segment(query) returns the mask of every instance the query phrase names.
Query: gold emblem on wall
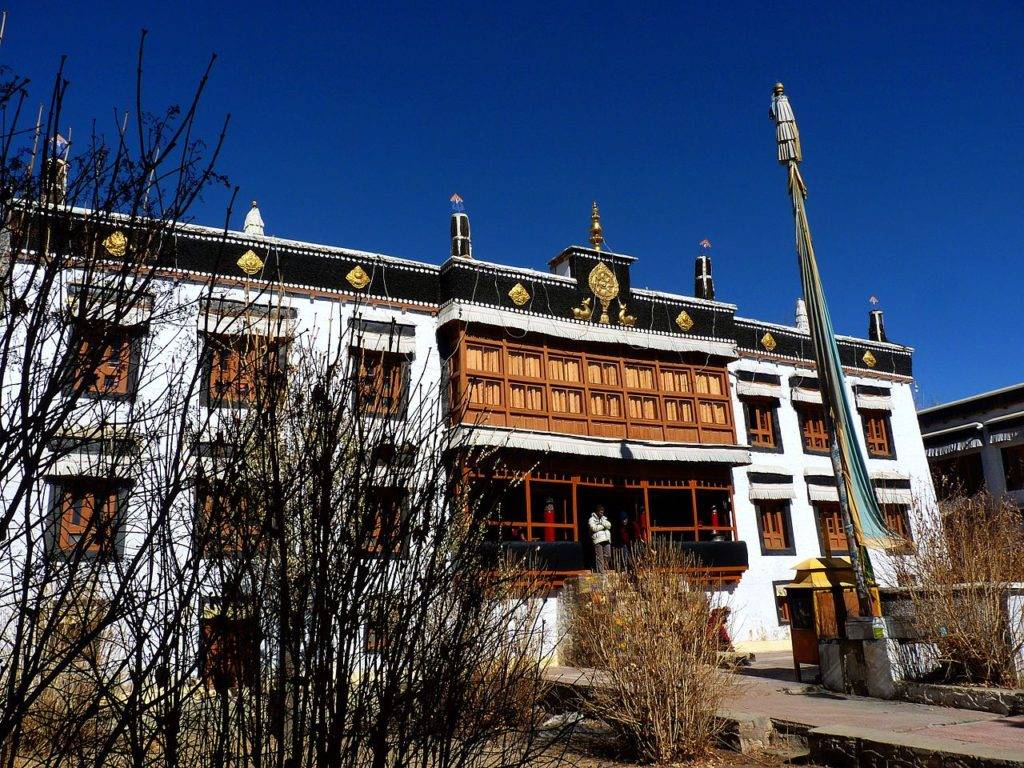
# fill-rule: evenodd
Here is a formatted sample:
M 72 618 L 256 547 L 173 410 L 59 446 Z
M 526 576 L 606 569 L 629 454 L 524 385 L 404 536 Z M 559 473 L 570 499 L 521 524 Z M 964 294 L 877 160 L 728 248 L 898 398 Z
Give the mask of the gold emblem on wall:
M 693 327 L 694 323 L 693 319 L 688 314 L 688 313 L 684 310 L 679 313 L 675 319 L 676 326 L 684 333 L 689 331 Z
M 870 350 L 865 352 L 862 358 L 863 361 L 868 367 L 873 368 L 877 365 L 877 360 Z
M 760 342 L 764 349 L 770 352 L 774 351 L 777 347 L 777 343 L 774 337 L 770 332 L 766 332 L 761 339 Z
M 579 307 L 573 307 L 572 310 L 574 317 L 578 320 L 590 320 L 593 313 L 593 308 L 591 305 L 591 299 L 588 297 L 582 301 Z
M 248 250 L 240 257 L 236 263 L 239 268 L 247 275 L 252 276 L 256 274 L 263 269 L 264 263 L 253 250 Z
M 530 295 L 526 288 L 520 283 L 516 283 L 508 293 L 509 298 L 518 306 L 522 306 L 530 300 Z
M 609 323 L 608 307 L 611 301 L 618 296 L 619 284 L 614 272 L 601 260 L 591 271 L 588 278 L 588 285 L 601 304 L 601 313 L 599 319 L 599 323 Z
M 353 269 L 348 272 L 346 276 L 346 280 L 351 286 L 357 290 L 361 290 L 367 286 L 371 281 L 370 277 L 360 265 L 356 265 Z
M 116 230 L 103 240 L 101 244 L 110 254 L 116 257 L 122 257 L 126 254 L 127 248 L 127 238 L 122 231 Z

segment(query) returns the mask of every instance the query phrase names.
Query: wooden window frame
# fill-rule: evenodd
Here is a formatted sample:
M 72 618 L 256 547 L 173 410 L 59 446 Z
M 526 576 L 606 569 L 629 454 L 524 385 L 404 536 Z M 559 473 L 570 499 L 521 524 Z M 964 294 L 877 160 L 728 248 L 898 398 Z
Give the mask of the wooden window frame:
M 253 406 L 262 397 L 272 397 L 277 389 L 286 382 L 288 343 L 287 337 L 204 333 L 204 385 L 202 391 L 203 406 L 214 408 L 245 408 Z M 244 344 L 265 345 L 262 356 L 259 349 L 240 349 Z M 229 369 L 228 377 L 215 376 L 216 370 Z M 245 353 L 251 357 L 243 367 L 241 358 Z M 229 374 L 233 364 L 234 375 Z M 226 354 L 227 360 L 226 364 L 222 362 Z M 223 387 L 221 381 L 227 382 Z
M 367 501 L 367 511 L 370 516 L 362 533 L 369 533 L 361 543 L 360 554 L 367 557 L 400 558 L 408 555 L 409 513 L 409 489 L 401 486 L 381 486 L 370 489 Z M 383 507 L 387 502 L 392 507 L 389 511 L 389 520 L 385 521 Z
M 195 492 L 196 514 L 196 542 L 204 558 L 213 558 L 239 556 L 260 540 L 262 528 L 256 521 L 248 519 L 246 499 L 241 493 L 232 493 L 229 481 L 223 478 L 200 475 L 196 482 Z M 211 520 L 213 503 L 218 499 L 223 502 L 222 520 L 216 521 Z
M 115 560 L 123 555 L 125 533 L 124 518 L 127 501 L 127 484 L 122 481 L 86 476 L 70 476 L 50 479 L 51 507 L 51 522 L 47 539 L 47 549 L 52 555 L 66 559 L 83 558 L 103 560 Z M 86 501 L 91 497 L 92 515 L 96 512 L 97 498 L 101 499 L 111 520 L 105 525 L 106 531 L 93 525 L 91 517 L 83 522 L 77 522 L 83 517 Z M 80 546 L 81 539 L 71 541 L 70 536 L 80 536 L 90 532 L 99 534 L 94 542 Z
M 199 625 L 199 676 L 205 687 L 219 691 L 241 688 L 252 688 L 260 683 L 261 635 L 259 617 L 251 601 L 244 599 L 228 602 L 207 598 L 203 602 Z M 226 651 L 219 651 L 214 643 L 218 640 L 226 644 L 230 638 L 233 648 L 227 672 L 217 658 Z M 218 608 L 208 608 L 207 604 L 216 606 L 219 602 Z M 241 615 L 231 615 L 232 611 Z
M 796 554 L 792 523 L 792 505 L 789 499 L 775 500 L 765 499 L 753 501 L 755 510 L 759 542 L 762 556 L 783 556 Z M 765 507 L 778 507 L 775 512 L 779 514 L 782 527 L 782 533 L 786 546 L 779 548 L 767 546 L 763 515 L 767 511 Z
M 914 541 L 910 520 L 908 504 L 883 504 L 880 505 L 886 527 L 891 532 L 895 534 L 899 541 L 888 547 L 887 551 L 893 554 L 905 554 L 913 549 Z M 890 524 L 893 519 L 900 521 L 895 527 Z
M 891 415 L 888 411 L 880 410 L 862 410 L 860 414 L 861 418 L 866 450 L 869 457 L 884 459 L 895 459 L 896 455 L 891 425 Z
M 775 603 L 777 620 L 780 627 L 787 626 L 791 626 L 792 621 L 789 610 L 788 600 L 784 597 L 779 597 L 777 593 L 780 586 L 786 586 L 792 582 L 788 579 L 772 581 L 772 592 Z
M 88 398 L 122 401 L 132 401 L 137 393 L 142 342 L 145 332 L 141 327 L 99 322 L 88 322 L 72 337 L 75 363 L 72 386 L 75 391 Z M 118 344 L 121 361 L 112 369 L 107 351 L 114 348 L 113 341 Z M 112 388 L 101 384 L 99 379 L 109 377 L 111 370 L 119 371 L 116 385 Z M 96 359 L 94 365 L 85 365 L 96 354 L 92 349 L 98 346 L 104 346 L 103 355 Z
M 351 347 L 351 362 L 354 380 L 353 395 L 353 409 L 361 415 L 379 418 L 404 419 L 408 413 L 411 366 L 411 354 L 367 349 L 356 347 Z M 371 369 L 366 364 L 368 360 L 376 360 Z M 373 393 L 367 398 L 367 393 Z
M 796 408 L 800 428 L 803 453 L 814 455 L 829 455 L 831 448 L 831 438 L 827 427 L 823 405 L 803 404 Z M 811 444 L 816 441 L 824 443 L 824 447 L 815 447 Z M 820 429 L 816 428 L 820 422 Z
M 779 409 L 778 401 L 770 398 L 744 397 L 741 401 L 744 413 L 744 420 L 747 433 L 747 441 L 751 449 L 759 452 L 770 453 L 783 453 L 783 447 L 778 419 Z M 758 411 L 767 412 L 770 422 L 767 429 L 754 421 Z M 770 437 L 770 442 L 762 442 L 765 436 Z M 754 438 L 761 438 L 757 442 Z
M 719 445 L 736 443 L 735 422 L 726 368 L 664 361 L 656 358 L 617 357 L 559 345 L 544 338 L 536 344 L 524 344 L 501 338 L 473 336 L 463 333 L 458 340 L 451 368 L 452 402 L 462 404 L 452 415 L 457 421 L 521 427 L 543 432 Z M 521 384 L 542 388 L 542 409 L 511 407 L 511 386 Z M 582 394 L 582 411 L 577 414 L 552 410 L 552 389 L 573 390 Z M 512 373 L 509 358 L 510 352 L 537 355 L 540 360 L 540 378 Z M 470 382 L 494 383 L 501 389 L 501 404 L 492 404 L 470 401 Z M 626 386 L 625 366 L 643 367 L 653 371 L 653 388 Z M 497 356 L 498 368 L 487 370 L 469 366 L 469 349 L 472 345 Z M 552 360 L 563 365 L 571 360 L 579 367 L 580 381 L 563 381 L 550 375 Z M 666 416 L 666 400 L 687 401 L 693 421 L 669 421 Z M 594 397 L 615 397 L 621 402 L 621 414 L 617 416 L 595 413 L 591 405 Z M 656 418 L 629 415 L 630 396 L 652 399 Z M 720 394 L 698 393 L 695 377 L 700 374 L 718 377 Z M 724 411 L 725 423 L 701 422 L 701 401 Z M 664 388 L 664 374 L 685 374 L 688 390 L 678 391 Z M 592 364 L 614 373 L 614 380 L 602 375 L 600 382 L 591 381 Z M 675 436 L 681 432 L 692 434 L 696 439 Z
M 820 549 L 823 556 L 850 556 L 850 544 L 843 527 L 842 516 L 838 502 L 823 502 L 817 501 L 812 503 Z M 827 509 L 830 516 L 835 515 L 840 531 L 846 544 L 846 548 L 833 548 L 829 542 L 829 535 L 823 513 Z M 836 543 L 840 540 L 836 536 Z

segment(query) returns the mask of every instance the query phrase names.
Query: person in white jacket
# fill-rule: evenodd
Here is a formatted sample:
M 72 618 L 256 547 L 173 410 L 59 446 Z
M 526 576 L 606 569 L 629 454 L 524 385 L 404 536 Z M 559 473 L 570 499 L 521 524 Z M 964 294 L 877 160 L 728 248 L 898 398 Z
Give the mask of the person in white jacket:
M 603 505 L 597 505 L 589 520 L 589 526 L 592 534 L 595 556 L 595 565 L 598 573 L 603 573 L 607 571 L 611 553 L 611 533 L 612 521 L 606 516 Z

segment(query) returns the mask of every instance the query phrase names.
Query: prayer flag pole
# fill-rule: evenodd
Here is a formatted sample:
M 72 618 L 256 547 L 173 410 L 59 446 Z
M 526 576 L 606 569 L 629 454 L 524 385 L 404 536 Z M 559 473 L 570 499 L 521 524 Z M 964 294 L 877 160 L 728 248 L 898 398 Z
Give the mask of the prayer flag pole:
M 776 126 L 778 160 L 788 171 L 788 186 L 795 222 L 796 247 L 800 266 L 801 279 L 816 363 L 825 419 L 830 437 L 830 452 L 837 484 L 840 512 L 849 545 L 862 616 L 875 615 L 868 586 L 873 574 L 865 546 L 882 544 L 888 536 L 867 470 L 865 459 L 857 440 L 840 357 L 817 265 L 805 205 L 807 188 L 799 169 L 802 156 L 799 133 L 792 108 L 780 82 L 774 85 L 770 116 Z

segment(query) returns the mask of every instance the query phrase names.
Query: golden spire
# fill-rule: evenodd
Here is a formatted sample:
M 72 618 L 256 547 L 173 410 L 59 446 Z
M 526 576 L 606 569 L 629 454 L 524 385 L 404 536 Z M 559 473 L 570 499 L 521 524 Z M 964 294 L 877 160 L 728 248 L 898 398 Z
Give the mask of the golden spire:
M 600 221 L 600 215 L 597 203 L 594 201 L 592 207 L 590 234 L 590 243 L 595 250 L 600 251 L 604 240 L 603 233 Z

